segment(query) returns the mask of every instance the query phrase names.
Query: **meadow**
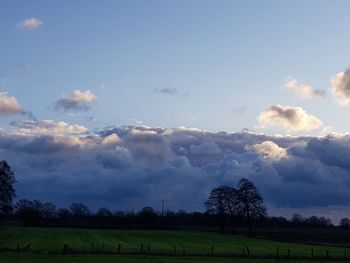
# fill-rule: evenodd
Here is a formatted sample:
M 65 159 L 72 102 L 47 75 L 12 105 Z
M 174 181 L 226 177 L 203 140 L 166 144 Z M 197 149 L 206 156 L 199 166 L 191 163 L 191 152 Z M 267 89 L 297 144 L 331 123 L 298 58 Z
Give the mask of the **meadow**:
M 217 233 L 198 231 L 141 230 L 101 230 L 97 229 L 53 228 L 5 227 L 0 230 L 0 262 L 131 262 L 175 262 L 262 262 L 278 262 L 286 260 L 290 262 L 308 262 L 321 259 L 325 262 L 336 260 L 340 262 L 345 261 L 348 256 L 350 261 L 350 250 L 347 243 L 348 236 L 337 230 L 326 230 L 331 234 L 342 237 L 344 241 L 340 244 L 329 243 L 325 244 L 307 244 L 295 242 L 276 241 L 269 238 L 251 238 L 244 235 L 221 235 Z M 62 255 L 66 244 L 66 255 Z M 326 231 L 322 229 L 321 234 L 326 235 Z M 315 234 L 320 232 L 314 230 Z M 288 231 L 292 233 L 296 231 Z

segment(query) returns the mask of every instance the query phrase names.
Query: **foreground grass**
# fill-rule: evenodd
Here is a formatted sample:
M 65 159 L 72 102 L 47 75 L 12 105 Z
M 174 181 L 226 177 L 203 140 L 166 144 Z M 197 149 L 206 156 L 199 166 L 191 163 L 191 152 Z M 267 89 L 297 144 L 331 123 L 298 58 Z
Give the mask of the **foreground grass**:
M 325 257 L 328 250 L 330 257 L 343 257 L 345 252 L 350 258 L 350 249 L 346 252 L 346 248 L 334 246 L 311 245 L 295 243 L 274 241 L 266 239 L 258 239 L 240 235 L 235 236 L 196 231 L 172 231 L 150 230 L 108 230 L 86 229 L 44 228 L 12 227 L 8 227 L 0 230 L 0 249 L 10 248 L 15 249 L 18 245 L 22 248 L 30 243 L 30 252 L 56 254 L 62 253 L 64 244 L 68 244 L 73 250 L 88 253 L 95 251 L 116 253 L 120 243 L 122 254 L 135 253 L 140 253 L 142 243 L 146 254 L 149 247 L 151 254 L 183 255 L 184 250 L 186 255 L 196 254 L 207 255 L 211 253 L 212 246 L 214 246 L 214 254 L 232 254 L 241 255 L 247 253 L 247 246 L 251 255 L 262 256 L 275 256 L 278 250 L 279 256 L 287 256 L 288 250 L 291 256 L 306 257 L 311 256 L 312 250 L 315 257 Z
M 303 260 L 286 260 L 264 259 L 238 259 L 226 258 L 204 257 L 170 257 L 138 256 L 113 256 L 81 255 L 46 255 L 24 254 L 17 254 L 5 253 L 0 255 L 0 263 L 48 263 L 46 262 L 55 263 L 137 263 L 141 262 L 146 263 L 207 263 L 211 262 L 220 263 L 276 263 L 280 262 L 299 263 L 315 262 L 317 261 Z M 332 261 L 322 260 L 323 263 L 332 262 L 344 263 L 350 261 Z

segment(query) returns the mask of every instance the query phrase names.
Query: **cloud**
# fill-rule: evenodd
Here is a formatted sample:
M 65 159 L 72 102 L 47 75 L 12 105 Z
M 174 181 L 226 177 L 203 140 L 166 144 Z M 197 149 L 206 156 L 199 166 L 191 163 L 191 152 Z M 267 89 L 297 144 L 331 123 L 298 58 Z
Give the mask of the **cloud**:
M 35 29 L 44 23 L 43 22 L 43 21 L 39 19 L 33 17 L 33 18 L 26 19 L 22 21 L 22 22 L 17 25 L 18 28 L 23 29 L 27 29 L 31 30 Z
M 326 93 L 326 91 L 321 89 L 316 89 L 311 86 L 311 84 L 304 82 L 298 82 L 297 80 L 290 78 L 288 78 L 284 85 L 286 89 L 291 91 L 296 94 L 299 98 L 304 99 L 310 99 L 316 97 L 325 97 Z
M 17 101 L 15 97 L 9 97 L 6 92 L 0 92 L 0 116 L 7 116 L 16 114 L 20 114 L 22 112 L 22 108 L 18 101 Z
M 338 73 L 331 79 L 332 87 L 332 91 L 333 93 L 337 98 L 338 105 L 342 106 L 346 106 L 349 104 L 350 100 L 350 70 L 346 70 L 346 71 Z
M 307 114 L 301 107 L 286 106 L 278 105 L 274 105 L 260 113 L 258 119 L 261 126 L 264 127 L 270 125 L 278 126 L 284 129 L 289 132 L 306 132 L 315 130 L 321 128 L 323 124 L 320 120 L 311 114 Z
M 240 107 L 236 107 L 229 112 L 232 114 L 242 114 L 246 112 L 247 110 L 248 109 L 244 106 L 238 106 Z
M 187 92 L 183 92 L 175 88 L 164 88 L 160 89 L 156 89 L 152 92 L 156 94 L 160 94 L 172 96 L 186 97 L 190 94 Z
M 252 149 L 259 154 L 265 158 L 272 161 L 277 161 L 283 158 L 287 157 L 287 153 L 286 149 L 283 148 L 278 146 L 277 144 L 272 141 L 264 141 L 264 142 L 257 144 L 254 145 L 250 148 Z
M 11 125 L 16 128 L 16 132 L 23 134 L 48 134 L 55 135 L 76 134 L 80 134 L 88 132 L 88 130 L 86 127 L 79 125 L 71 125 L 61 121 L 60 122 L 56 122 L 52 120 L 44 120 L 42 121 L 28 121 L 16 122 L 12 122 Z
M 73 110 L 88 110 L 89 108 L 89 104 L 96 100 L 96 96 L 90 91 L 88 90 L 84 92 L 83 92 L 79 90 L 75 90 L 71 96 L 67 98 L 65 98 L 58 100 L 55 104 L 55 109 L 58 110 L 68 111 Z
M 286 209 L 290 212 L 294 208 L 300 210 L 316 207 L 339 206 L 350 206 L 350 194 L 348 190 L 350 186 L 350 135 L 342 134 L 334 134 L 322 137 L 271 136 L 246 132 L 238 133 L 210 132 L 182 127 L 165 129 L 142 126 L 127 126 L 104 129 L 94 133 L 79 133 L 81 129 L 69 124 L 60 124 L 42 121 L 43 123 L 17 125 L 17 129 L 26 129 L 23 133 L 17 131 L 13 133 L 0 132 L 0 151 L 14 169 L 18 182 L 16 186 L 18 198 L 35 198 L 52 201 L 62 206 L 72 202 L 84 202 L 93 208 L 100 206 L 108 206 L 112 209 L 138 209 L 144 205 L 159 206 L 159 200 L 164 199 L 168 209 L 202 210 L 204 202 L 211 188 L 220 185 L 235 185 L 242 176 L 253 181 L 261 191 L 267 204 L 275 209 Z

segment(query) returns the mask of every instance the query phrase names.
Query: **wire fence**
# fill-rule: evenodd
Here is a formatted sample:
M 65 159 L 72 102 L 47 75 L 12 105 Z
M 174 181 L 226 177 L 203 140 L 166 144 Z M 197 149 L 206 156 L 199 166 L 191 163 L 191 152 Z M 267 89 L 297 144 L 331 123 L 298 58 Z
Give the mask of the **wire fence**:
M 65 254 L 106 255 L 133 255 L 166 256 L 184 256 L 219 257 L 245 258 L 286 259 L 322 260 L 350 260 L 350 251 L 346 248 L 341 248 L 331 249 L 326 247 L 323 249 L 319 247 L 315 248 L 306 249 L 302 251 L 297 249 L 289 248 L 286 246 L 282 247 L 278 246 L 274 248 L 261 248 L 250 246 L 234 247 L 230 250 L 226 249 L 220 249 L 220 246 L 211 245 L 206 248 L 196 248 L 183 244 L 174 244 L 171 246 L 166 246 L 162 248 L 154 247 L 150 244 L 142 243 L 138 245 L 128 246 L 121 243 L 115 245 L 105 244 L 106 243 L 99 244 L 91 243 L 88 248 L 75 248 L 68 244 L 62 245 L 62 249 L 53 249 L 45 250 L 36 248 L 29 243 L 24 245 L 18 244 L 14 247 L 8 247 L 0 248 L 0 252 L 26 253 L 39 254 Z

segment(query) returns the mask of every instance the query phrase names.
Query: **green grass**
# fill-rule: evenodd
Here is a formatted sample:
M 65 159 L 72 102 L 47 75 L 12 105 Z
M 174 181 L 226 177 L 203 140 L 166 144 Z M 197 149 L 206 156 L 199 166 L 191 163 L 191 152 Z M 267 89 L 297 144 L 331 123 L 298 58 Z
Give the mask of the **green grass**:
M 262 259 L 241 259 L 206 257 L 170 257 L 138 256 L 116 256 L 78 255 L 46 255 L 24 254 L 16 254 L 6 253 L 4 254 L 0 254 L 0 263 L 74 263 L 214 263 L 272 263 L 286 262 L 291 263 L 306 263 L 315 262 L 317 261 L 303 260 L 288 260 Z M 344 263 L 350 261 L 330 261 L 322 260 L 323 263 L 332 262 Z
M 244 249 L 248 246 L 252 255 L 261 256 L 272 256 L 276 255 L 276 248 L 279 247 L 279 256 L 286 256 L 289 248 L 291 256 L 306 257 L 311 255 L 311 249 L 313 249 L 315 257 L 320 256 L 324 257 L 328 249 L 330 256 L 343 257 L 345 247 L 314 245 L 275 241 L 264 239 L 250 238 L 246 236 L 240 235 L 235 236 L 196 231 L 173 231 L 151 230 L 104 230 L 82 229 L 48 228 L 8 227 L 0 230 L 0 249 L 8 248 L 15 249 L 18 243 L 22 247 L 31 242 L 31 251 L 37 253 L 43 252 L 53 254 L 61 253 L 65 244 L 68 244 L 74 251 L 82 251 L 88 253 L 92 250 L 92 243 L 96 249 L 101 250 L 104 244 L 105 250 L 113 253 L 117 252 L 118 244 L 121 244 L 121 253 L 138 253 L 142 243 L 146 252 L 149 245 L 152 253 L 173 255 L 174 251 L 174 245 L 176 245 L 176 255 L 182 255 L 184 246 L 187 255 L 196 254 L 206 255 L 210 253 L 212 244 L 214 246 L 214 254 L 242 254 Z M 347 253 L 350 258 L 350 248 Z

